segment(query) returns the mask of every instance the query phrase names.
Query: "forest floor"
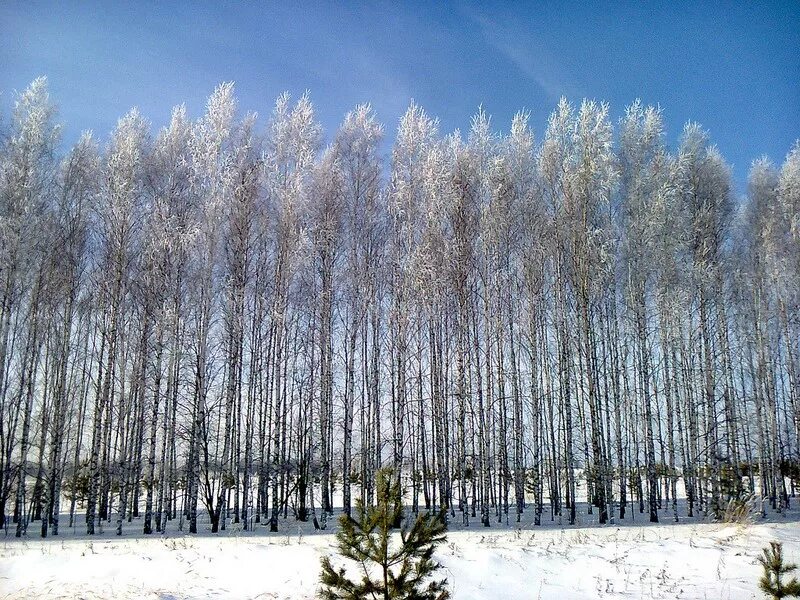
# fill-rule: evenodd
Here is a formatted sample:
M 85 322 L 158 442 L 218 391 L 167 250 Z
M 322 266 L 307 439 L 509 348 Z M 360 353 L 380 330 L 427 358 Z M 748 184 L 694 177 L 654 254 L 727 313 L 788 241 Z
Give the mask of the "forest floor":
M 762 569 L 755 561 L 763 546 L 774 540 L 783 542 L 787 559 L 800 563 L 800 513 L 795 509 L 784 515 L 773 515 L 741 525 L 714 524 L 688 519 L 675 525 L 665 513 L 663 524 L 651 525 L 637 512 L 635 521 L 616 525 L 586 526 L 587 516 L 579 526 L 567 527 L 548 522 L 544 527 L 500 525 L 485 528 L 474 520 L 467 529 L 453 522 L 447 541 L 436 553 L 455 599 L 504 599 L 686 598 L 731 600 L 761 598 L 756 585 Z M 289 519 L 280 523 L 282 532 L 270 535 L 262 524 L 247 532 L 232 524 L 221 535 L 206 533 L 194 536 L 173 529 L 165 535 L 142 536 L 140 519 L 133 519 L 121 537 L 115 537 L 113 523 L 106 525 L 103 533 L 91 539 L 67 529 L 67 534 L 40 540 L 35 522 L 22 540 L 0 533 L 0 599 L 149 599 L 172 600 L 195 599 L 312 599 L 317 591 L 320 556 L 335 552 L 333 530 L 313 532 Z

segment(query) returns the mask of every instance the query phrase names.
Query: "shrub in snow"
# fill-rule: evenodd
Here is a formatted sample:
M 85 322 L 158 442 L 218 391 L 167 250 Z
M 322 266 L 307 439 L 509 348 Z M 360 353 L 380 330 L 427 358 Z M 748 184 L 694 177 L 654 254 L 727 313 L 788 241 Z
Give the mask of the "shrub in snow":
M 329 557 L 323 557 L 320 596 L 330 600 L 393 599 L 416 600 L 445 600 L 450 598 L 445 579 L 433 579 L 433 575 L 441 566 L 432 559 L 435 547 L 447 539 L 443 515 L 422 514 L 417 517 L 412 526 L 401 528 L 399 539 L 392 535 L 393 524 L 403 519 L 402 495 L 399 482 L 390 468 L 377 471 L 377 504 L 366 508 L 361 501 L 357 502 L 355 517 L 344 515 L 340 516 L 340 529 L 337 536 L 339 555 L 354 566 L 348 571 L 346 567 L 334 568 Z
M 763 548 L 763 556 L 759 557 L 758 561 L 762 565 L 764 572 L 759 582 L 760 589 L 774 599 L 778 600 L 787 597 L 800 597 L 800 583 L 795 577 L 787 582 L 783 581 L 784 576 L 796 570 L 796 565 L 784 562 L 782 554 L 782 544 L 775 542 L 770 542 L 770 548 Z

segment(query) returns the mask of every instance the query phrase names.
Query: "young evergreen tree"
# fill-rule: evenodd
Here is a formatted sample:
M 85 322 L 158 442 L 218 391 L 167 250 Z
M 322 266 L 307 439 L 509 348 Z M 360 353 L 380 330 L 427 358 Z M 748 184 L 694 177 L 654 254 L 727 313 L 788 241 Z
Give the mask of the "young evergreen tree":
M 782 552 L 782 544 L 777 542 L 770 542 L 770 548 L 763 548 L 763 556 L 757 558 L 765 571 L 759 581 L 759 586 L 761 590 L 775 600 L 788 597 L 800 597 L 800 581 L 794 578 L 787 582 L 783 582 L 783 577 L 796 570 L 797 566 L 790 563 L 784 563 Z
M 435 547 L 446 539 L 444 515 L 424 514 L 418 516 L 411 527 L 401 528 L 399 544 L 392 537 L 392 525 L 403 518 L 402 496 L 399 482 L 391 468 L 377 471 L 377 504 L 367 508 L 361 500 L 356 501 L 356 517 L 343 514 L 340 518 L 340 529 L 336 536 L 340 555 L 358 565 L 363 575 L 360 580 L 350 579 L 346 568 L 335 569 L 327 556 L 322 558 L 321 597 L 329 600 L 394 599 L 417 600 L 444 600 L 450 598 L 445 579 L 432 581 L 433 574 L 441 567 L 432 558 Z

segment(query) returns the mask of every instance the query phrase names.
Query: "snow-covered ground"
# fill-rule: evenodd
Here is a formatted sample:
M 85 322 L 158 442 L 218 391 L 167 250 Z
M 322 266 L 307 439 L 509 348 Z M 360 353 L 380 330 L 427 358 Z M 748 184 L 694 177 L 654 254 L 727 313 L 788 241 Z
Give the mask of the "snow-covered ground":
M 756 588 L 760 569 L 754 558 L 770 540 L 782 541 L 789 559 L 800 563 L 800 524 L 793 515 L 745 526 L 698 523 L 647 525 L 644 521 L 620 526 L 560 528 L 481 527 L 479 523 L 449 532 L 447 543 L 437 552 L 455 599 L 685 598 L 740 599 L 763 598 Z M 283 533 L 269 535 L 262 526 L 245 533 L 235 524 L 220 536 L 192 536 L 176 531 L 163 536 L 142 536 L 133 530 L 141 525 L 133 521 L 122 538 L 113 537 L 113 526 L 93 539 L 70 534 L 48 539 L 0 537 L 0 598 L 26 599 L 73 598 L 155 599 L 222 598 L 313 598 L 318 587 L 319 557 L 334 550 L 335 538 L 329 533 L 311 533 L 292 528 L 291 521 L 282 522 Z

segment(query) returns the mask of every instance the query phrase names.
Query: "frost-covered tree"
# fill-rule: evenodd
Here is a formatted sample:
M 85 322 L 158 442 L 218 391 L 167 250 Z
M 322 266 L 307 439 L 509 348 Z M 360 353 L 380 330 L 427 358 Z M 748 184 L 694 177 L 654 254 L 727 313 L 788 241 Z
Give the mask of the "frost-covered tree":
M 658 414 L 654 414 L 655 398 L 653 393 L 654 331 L 648 331 L 654 321 L 649 315 L 658 262 L 662 259 L 658 254 L 659 231 L 663 226 L 664 205 L 670 189 L 670 162 L 664 146 L 663 129 L 660 112 L 652 107 L 643 108 L 638 102 L 629 106 L 620 124 L 620 145 L 619 149 L 621 209 L 623 236 L 624 294 L 626 305 L 631 314 L 631 325 L 635 342 L 634 361 L 637 387 L 644 409 L 645 464 L 647 473 L 649 517 L 651 522 L 658 522 L 657 480 L 655 444 Z M 671 396 L 667 395 L 667 415 L 671 418 Z
M 795 144 L 780 166 L 763 157 L 752 165 L 744 202 L 738 202 L 730 168 L 699 125 L 688 124 L 674 150 L 667 144 L 661 111 L 635 101 L 614 128 L 604 103 L 559 101 L 538 144 L 523 112 L 502 133 L 481 108 L 464 134 L 440 135 L 438 122 L 413 103 L 401 118 L 385 165 L 383 128 L 368 104 L 350 110 L 321 153 L 323 134 L 308 96 L 279 96 L 266 123 L 239 111 L 232 84 L 218 86 L 197 119 L 181 106 L 159 133 L 135 109 L 122 118 L 103 144 L 87 133 L 62 156 L 56 114 L 43 78 L 19 95 L 0 142 L 0 509 L 21 537 L 36 520 L 42 535 L 63 535 L 62 509 L 85 514 L 90 534 L 115 520 L 118 534 L 135 522 L 145 532 L 268 524 L 273 532 L 290 516 L 323 528 L 338 508 L 352 516 L 354 501 L 375 507 L 378 469 L 388 464 L 412 514 L 434 510 L 468 525 L 518 521 L 576 523 L 580 520 L 716 518 L 756 497 L 761 514 L 786 509 L 798 483 L 800 419 L 800 151 Z
M 679 179 L 680 210 L 686 215 L 688 230 L 688 251 L 691 267 L 688 283 L 691 287 L 692 305 L 696 307 L 700 336 L 701 357 L 699 365 L 701 381 L 697 382 L 705 411 L 704 418 L 705 445 L 702 449 L 709 472 L 710 501 L 707 508 L 718 518 L 722 509 L 721 484 L 723 459 L 734 466 L 738 474 L 737 425 L 733 407 L 727 323 L 724 312 L 724 249 L 730 225 L 732 206 L 729 168 L 717 149 L 709 142 L 707 133 L 695 124 L 688 124 L 684 129 L 678 156 L 680 172 Z M 723 401 L 725 438 L 721 438 L 720 430 L 719 397 L 721 391 Z
M 2 479 L 0 483 L 0 516 L 5 517 L 7 504 L 12 492 L 16 490 L 14 511 L 17 537 L 25 532 L 29 519 L 26 502 L 29 451 L 31 450 L 37 379 L 41 364 L 45 327 L 43 311 L 47 230 L 46 212 L 49 206 L 57 165 L 54 154 L 60 138 L 60 127 L 55 123 L 56 111 L 49 94 L 46 77 L 33 80 L 30 86 L 16 96 L 8 133 L 2 141 L 0 164 L 0 416 L 0 443 L 2 447 Z
M 332 151 L 337 171 L 341 208 L 340 232 L 343 257 L 341 296 L 343 331 L 344 370 L 342 464 L 343 512 L 349 515 L 352 503 L 353 429 L 357 408 L 360 416 L 360 474 L 363 503 L 371 502 L 375 474 L 380 464 L 380 418 L 378 361 L 380 356 L 379 330 L 380 314 L 379 300 L 382 266 L 381 262 L 384 219 L 382 205 L 380 144 L 383 138 L 383 129 L 369 105 L 361 105 L 347 114 L 333 142 Z
M 131 440 L 125 438 L 117 448 L 111 447 L 113 417 L 129 418 L 130 397 L 120 382 L 125 379 L 123 353 L 129 340 L 125 330 L 129 315 L 126 297 L 130 291 L 132 268 L 137 254 L 141 231 L 145 197 L 143 191 L 149 126 L 138 110 L 134 109 L 119 121 L 106 150 L 97 209 L 97 231 L 101 248 L 95 277 L 97 290 L 102 349 L 93 409 L 89 463 L 89 486 L 86 517 L 88 534 L 95 534 L 96 518 L 109 519 L 109 507 L 113 473 L 109 466 L 116 461 L 123 470 L 128 462 Z M 121 502 L 119 522 L 124 520 L 127 501 Z
M 267 425 L 264 430 L 267 459 L 260 475 L 264 483 L 270 478 L 272 501 L 270 515 L 270 529 L 277 532 L 281 500 L 279 493 L 281 477 L 285 482 L 286 448 L 284 434 L 288 426 L 289 404 L 291 398 L 287 396 L 287 378 L 294 376 L 286 371 L 290 358 L 286 349 L 292 325 L 291 312 L 294 308 L 292 293 L 294 280 L 303 266 L 310 263 L 312 251 L 305 221 L 313 182 L 314 163 L 320 143 L 321 132 L 309 97 L 305 94 L 293 106 L 288 95 L 282 95 L 276 103 L 267 133 L 264 169 L 268 200 L 271 206 L 274 237 L 272 287 L 272 303 L 270 309 L 270 327 L 267 355 Z M 314 390 L 319 407 L 325 410 L 324 418 L 317 410 L 317 420 L 311 425 L 320 432 L 316 455 L 322 464 L 326 459 L 329 445 L 322 443 L 321 434 L 327 436 L 330 423 L 328 412 L 332 379 L 320 371 L 329 359 L 317 352 L 314 359 L 318 382 Z M 331 508 L 326 490 L 327 484 L 322 484 L 323 524 Z M 328 332 L 322 332 L 319 345 L 327 345 Z
M 417 105 L 412 104 L 401 119 L 392 153 L 390 179 L 388 185 L 388 206 L 390 234 L 387 238 L 389 271 L 387 281 L 390 306 L 388 308 L 388 348 L 390 367 L 389 371 L 391 396 L 390 425 L 392 453 L 391 457 L 395 475 L 399 482 L 405 465 L 408 411 L 411 393 L 409 382 L 411 375 L 412 326 L 418 306 L 413 296 L 414 264 L 411 260 L 419 242 L 422 216 L 425 209 L 425 180 L 422 168 L 438 138 L 438 124 Z

